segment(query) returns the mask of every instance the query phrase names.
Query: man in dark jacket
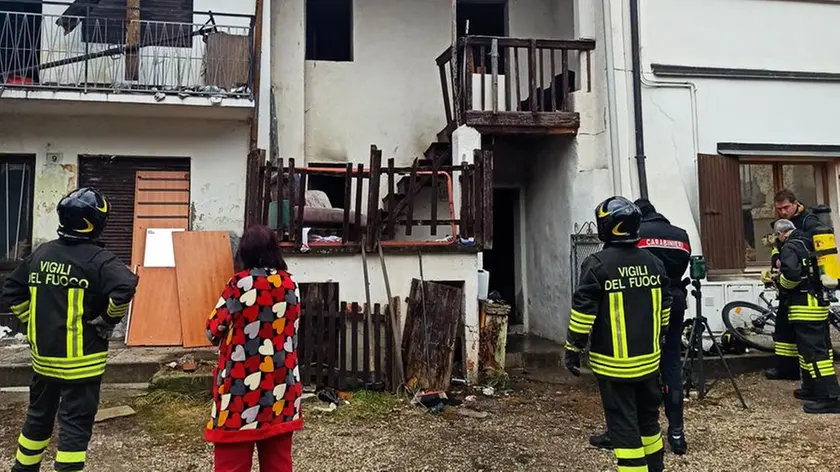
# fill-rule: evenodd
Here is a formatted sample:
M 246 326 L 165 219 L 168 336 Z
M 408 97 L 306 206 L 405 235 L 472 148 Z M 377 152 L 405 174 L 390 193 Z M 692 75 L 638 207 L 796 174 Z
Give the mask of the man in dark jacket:
M 828 324 L 829 303 L 825 299 L 819 276 L 806 266 L 811 259 L 814 248 L 810 236 L 803 231 L 796 228 L 790 220 L 781 219 L 775 223 L 774 230 L 783 244 L 780 256 L 780 276 L 778 282 L 780 293 L 779 315 L 786 315 L 794 331 L 799 363 L 801 369 L 802 387 L 794 392 L 795 397 L 806 402 L 803 407 L 805 412 L 814 414 L 827 413 L 840 413 L 840 387 L 836 375 L 833 360 L 833 353 Z
M 646 199 L 637 199 L 634 203 L 641 209 L 642 217 L 639 233 L 640 239 L 636 246 L 648 250 L 663 262 L 670 282 L 669 290 L 672 298 L 670 321 L 662 354 L 660 369 L 665 386 L 664 400 L 666 416 L 669 422 L 668 439 L 672 452 L 681 455 L 686 453 L 687 447 L 684 430 L 683 407 L 683 391 L 681 377 L 681 365 L 682 327 L 686 305 L 687 290 L 683 278 L 689 265 L 691 253 L 690 241 L 686 231 L 671 224 L 669 220 L 656 211 L 655 207 Z M 590 438 L 590 442 L 594 447 L 611 448 L 609 436 L 607 432 Z
M 41 245 L 5 280 L 0 293 L 0 304 L 9 306 L 11 310 L 27 327 L 27 338 L 31 350 L 32 366 L 35 373 L 30 389 L 30 403 L 26 421 L 20 434 L 13 472 L 39 471 L 43 454 L 49 444 L 57 413 L 60 430 L 54 471 L 82 471 L 86 460 L 86 453 L 98 407 L 101 378 L 105 371 L 108 347 L 108 334 L 127 312 L 137 284 L 137 277 L 111 253 L 95 242 L 107 223 L 109 204 L 95 189 L 83 188 L 70 193 L 60 201 L 57 208 L 59 220 L 58 239 Z
M 798 357 L 794 329 L 787 317 L 787 313 L 783 312 L 777 315 L 774 334 L 775 356 L 775 366 L 765 371 L 765 376 L 770 380 L 800 380 L 800 371 L 797 359 Z M 787 189 L 783 189 L 774 195 L 776 213 L 779 218 L 788 220 L 800 231 L 800 235 L 811 239 L 813 231 L 821 225 L 819 218 L 798 201 L 793 192 Z M 771 270 L 778 270 L 781 264 L 780 253 L 781 241 L 778 241 L 771 251 Z

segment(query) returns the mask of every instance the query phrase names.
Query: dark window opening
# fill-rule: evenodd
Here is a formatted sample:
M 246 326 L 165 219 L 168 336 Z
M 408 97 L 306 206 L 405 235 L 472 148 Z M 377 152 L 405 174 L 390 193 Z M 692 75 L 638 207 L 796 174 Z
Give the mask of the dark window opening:
M 0 82 L 7 82 L 13 84 L 39 80 L 38 69 L 40 58 L 42 7 L 41 3 L 21 3 L 13 1 L 0 1 Z
M 466 35 L 477 36 L 484 36 L 507 37 L 507 2 L 468 2 L 459 1 L 457 7 L 457 23 L 458 38 Z M 484 62 L 487 74 L 491 72 L 491 64 L 490 46 L 485 47 Z M 474 48 L 473 59 L 476 70 L 473 72 L 480 72 L 481 56 L 479 48 Z M 505 51 L 500 50 L 499 61 L 499 69 L 501 74 L 505 69 Z M 469 20 L 469 30 L 467 33 L 467 24 Z
M 306 0 L 306 60 L 314 60 L 344 62 L 353 62 L 353 5 L 352 0 Z
M 493 199 L 493 249 L 484 251 L 484 268 L 490 273 L 489 292 L 497 291 L 505 302 L 511 306 L 510 325 L 523 324 L 523 308 L 519 302 L 524 296 L 518 292 L 517 280 L 518 274 L 516 261 L 519 256 L 518 235 L 519 224 L 517 220 L 520 194 L 518 188 L 495 188 Z
M 345 204 L 345 190 L 346 178 L 344 173 L 337 173 L 334 175 L 309 175 L 308 178 L 307 190 L 316 190 L 323 191 L 327 196 L 331 204 L 332 208 L 344 208 Z M 324 163 L 310 163 L 307 167 L 345 169 L 346 164 Z
M 0 155 L 0 245 L 0 262 L 9 262 L 20 261 L 30 253 L 31 249 L 34 173 L 34 156 L 28 155 Z
M 192 33 L 195 28 L 193 24 L 193 0 L 142 0 L 140 10 L 140 22 L 139 43 L 161 46 L 188 48 L 192 47 Z M 127 44 L 127 0 L 100 0 L 96 2 L 77 2 L 64 13 L 65 16 L 78 16 L 83 18 L 82 40 L 87 43 L 117 45 Z M 90 4 L 95 3 L 95 7 L 84 3 Z

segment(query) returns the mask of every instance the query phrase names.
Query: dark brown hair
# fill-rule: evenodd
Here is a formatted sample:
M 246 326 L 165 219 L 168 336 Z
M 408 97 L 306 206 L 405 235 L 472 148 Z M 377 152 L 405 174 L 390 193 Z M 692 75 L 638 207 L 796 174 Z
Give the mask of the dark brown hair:
M 780 203 L 786 201 L 792 203 L 796 203 L 797 201 L 795 194 L 791 190 L 787 189 L 783 189 L 775 193 L 774 200 L 775 202 Z
M 238 268 L 245 269 L 264 268 L 280 270 L 288 270 L 287 265 L 282 256 L 276 235 L 268 226 L 259 225 L 248 227 L 244 233 L 239 243 L 236 258 Z

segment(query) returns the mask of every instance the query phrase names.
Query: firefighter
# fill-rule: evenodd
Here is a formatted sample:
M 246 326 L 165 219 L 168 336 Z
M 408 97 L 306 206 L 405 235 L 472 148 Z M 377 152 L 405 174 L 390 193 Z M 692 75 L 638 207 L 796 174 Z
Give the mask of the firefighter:
M 54 467 L 56 471 L 83 471 L 99 399 L 101 378 L 105 371 L 110 330 L 126 315 L 137 284 L 137 278 L 120 260 L 96 241 L 106 225 L 110 209 L 108 202 L 98 191 L 90 188 L 81 188 L 70 193 L 59 202 L 57 209 L 59 221 L 58 238 L 40 246 L 5 280 L 0 297 L 0 304 L 9 306 L 14 314 L 27 326 L 27 339 L 30 346 L 34 377 L 30 387 L 30 403 L 26 420 L 19 438 L 13 472 L 38 471 L 45 450 L 50 442 L 56 415 L 58 419 L 60 432 Z
M 637 199 L 634 203 L 641 209 L 642 217 L 639 233 L 640 239 L 636 246 L 648 250 L 663 262 L 670 282 L 669 288 L 672 299 L 670 321 L 662 354 L 660 369 L 664 383 L 664 403 L 666 416 L 668 420 L 668 441 L 671 449 L 675 454 L 682 455 L 686 453 L 687 447 L 684 430 L 683 403 L 683 393 L 680 362 L 682 342 L 682 327 L 686 306 L 687 290 L 683 278 L 689 265 L 691 253 L 690 241 L 686 231 L 671 224 L 669 220 L 656 211 L 655 207 L 646 199 Z M 612 447 L 607 433 L 590 437 L 590 442 L 593 446 L 608 449 Z
M 794 331 L 799 363 L 801 369 L 802 387 L 794 392 L 795 397 L 806 402 L 803 407 L 805 413 L 840 413 L 840 390 L 833 363 L 833 351 L 829 333 L 828 319 L 829 303 L 823 298 L 823 288 L 816 273 L 808 268 L 811 263 L 813 244 L 810 237 L 803 230 L 797 229 L 790 220 L 782 219 L 775 223 L 774 230 L 779 239 L 783 243 L 780 255 L 780 275 L 779 279 L 780 297 L 779 312 L 786 314 Z
M 798 356 L 793 326 L 789 323 L 786 312 L 777 316 L 774 336 L 775 366 L 765 371 L 766 378 L 770 380 L 800 380 L 800 371 L 797 360 Z M 821 226 L 819 218 L 798 201 L 793 192 L 787 189 L 783 189 L 775 194 L 774 198 L 776 213 L 779 218 L 789 220 L 801 233 L 810 239 L 814 230 Z M 781 262 L 779 258 L 781 241 L 776 242 L 771 250 L 771 271 L 779 270 Z
M 661 395 L 658 379 L 661 339 L 668 326 L 671 306 L 670 282 L 662 261 L 648 251 L 637 248 L 641 213 L 637 206 L 624 197 L 611 197 L 599 205 L 595 211 L 599 238 L 605 243 L 603 250 L 586 258 L 582 263 L 580 283 L 574 294 L 565 350 L 565 365 L 574 376 L 580 375 L 581 352 L 585 349 L 591 333 L 590 366 L 598 381 L 608 429 L 620 471 L 646 470 L 653 472 L 663 471 L 663 442 L 658 420 Z

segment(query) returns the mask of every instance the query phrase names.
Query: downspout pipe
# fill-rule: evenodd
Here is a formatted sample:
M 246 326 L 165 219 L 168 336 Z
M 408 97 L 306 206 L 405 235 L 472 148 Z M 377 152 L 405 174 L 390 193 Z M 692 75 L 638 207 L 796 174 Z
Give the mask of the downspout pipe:
M 640 194 L 640 198 L 648 198 L 648 190 L 646 170 L 646 161 L 644 141 L 644 129 L 643 120 L 642 97 L 641 64 L 640 55 L 641 51 L 639 29 L 639 9 L 638 0 L 630 0 L 630 20 L 632 75 L 634 114 L 636 160 Z

